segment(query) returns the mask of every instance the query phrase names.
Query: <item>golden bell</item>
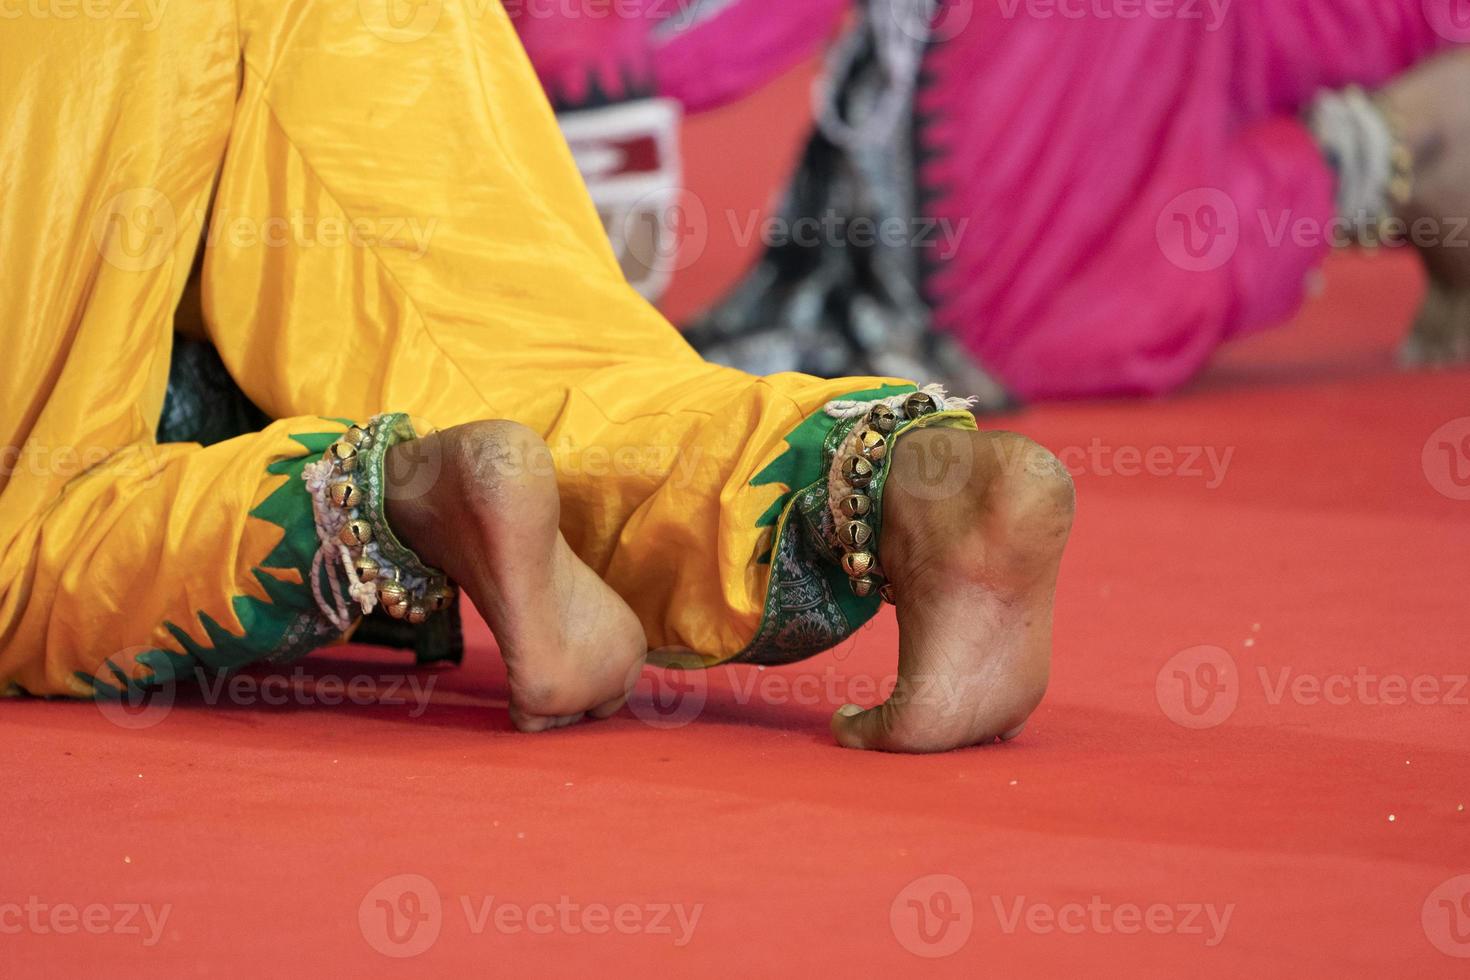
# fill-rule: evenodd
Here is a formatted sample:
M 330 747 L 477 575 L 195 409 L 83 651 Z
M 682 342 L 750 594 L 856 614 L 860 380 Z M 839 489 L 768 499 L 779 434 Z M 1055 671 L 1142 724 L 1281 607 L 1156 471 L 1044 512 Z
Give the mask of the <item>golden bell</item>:
M 873 567 L 875 563 L 874 555 L 866 551 L 853 551 L 845 554 L 842 559 L 842 566 L 845 572 L 850 578 L 857 579 L 866 576 Z
M 860 578 L 850 579 L 850 586 L 854 594 L 862 599 L 870 596 L 877 590 L 879 580 L 872 576 L 864 576 Z
M 896 593 L 892 583 L 886 583 L 880 587 L 879 592 L 881 599 L 885 602 L 892 605 L 896 605 Z
M 882 434 L 875 429 L 865 426 L 858 434 L 858 452 L 863 458 L 875 463 L 884 459 L 888 450 L 887 441 Z
M 367 439 L 368 434 L 367 430 L 357 425 L 352 425 L 345 432 L 342 437 L 342 441 L 346 442 L 354 447 L 360 447 Z
M 409 604 L 406 615 L 407 621 L 414 625 L 418 625 L 424 622 L 428 617 L 428 609 L 424 603 L 420 601 L 415 601 Z
M 853 494 L 843 498 L 839 504 L 839 508 L 844 515 L 854 519 L 863 517 L 870 513 L 872 504 L 871 498 L 862 494 Z
M 872 537 L 872 528 L 867 524 L 861 521 L 851 521 L 840 525 L 837 535 L 840 542 L 849 548 L 860 549 L 866 546 Z
M 856 489 L 866 488 L 872 481 L 874 474 L 874 469 L 871 463 L 860 457 L 853 457 L 846 460 L 842 468 L 842 474 L 847 483 Z
M 330 490 L 331 499 L 336 505 L 345 509 L 351 509 L 357 507 L 361 500 L 361 495 L 356 485 L 350 482 L 339 482 L 331 485 Z
M 385 580 L 378 583 L 378 592 L 379 600 L 385 612 L 396 620 L 404 617 L 408 610 L 410 600 L 407 590 L 402 584 L 393 580 Z
M 427 597 L 430 609 L 434 612 L 440 612 L 449 608 L 455 598 L 456 590 L 447 585 L 440 585 L 430 589 Z
M 381 570 L 379 564 L 372 559 L 364 555 L 357 558 L 354 562 L 354 568 L 359 579 L 365 582 L 371 582 L 377 579 Z
M 934 399 L 926 393 L 918 392 L 908 397 L 903 404 L 904 412 L 907 418 L 913 420 L 937 411 L 937 406 Z
M 367 520 L 355 519 L 347 522 L 338 536 L 342 543 L 350 547 L 359 547 L 371 542 L 373 535 L 371 527 Z
M 873 407 L 868 414 L 867 421 L 868 425 L 885 435 L 892 433 L 897 425 L 897 415 L 886 405 L 880 404 Z
M 327 455 L 345 472 L 352 472 L 355 468 L 357 460 L 357 448 L 349 442 L 340 440 L 332 443 L 328 448 Z

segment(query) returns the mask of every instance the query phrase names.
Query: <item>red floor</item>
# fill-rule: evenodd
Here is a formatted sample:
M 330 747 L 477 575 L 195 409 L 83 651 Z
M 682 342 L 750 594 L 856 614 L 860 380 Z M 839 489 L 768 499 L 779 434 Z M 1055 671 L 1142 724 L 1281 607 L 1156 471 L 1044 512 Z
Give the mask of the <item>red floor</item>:
M 1470 611 L 1465 584 L 1470 552 L 1469 372 L 1399 375 L 1389 361 L 1420 288 L 1404 256 L 1331 263 L 1326 291 L 1293 326 L 1236 348 L 1192 391 L 1163 402 L 1047 407 L 1004 421 L 1061 452 L 1077 473 L 1081 508 L 1059 595 L 1054 682 L 1047 700 L 1017 743 L 939 757 L 909 758 L 838 751 L 825 733 L 830 712 L 891 678 L 896 635 L 890 616 L 837 652 L 787 670 L 718 669 L 665 693 L 662 713 L 640 686 L 638 709 L 602 724 L 531 738 L 510 732 L 502 676 L 483 628 L 465 670 L 418 674 L 388 656 L 349 648 L 305 661 L 290 704 L 264 705 L 257 685 L 213 708 L 201 694 L 119 723 L 89 703 L 8 703 L 0 717 L 11 773 L 3 792 L 7 859 L 0 880 L 0 976 L 240 976 L 718 974 L 1077 976 L 1465 976 L 1470 973 Z M 713 272 L 681 283 L 683 303 L 717 290 Z

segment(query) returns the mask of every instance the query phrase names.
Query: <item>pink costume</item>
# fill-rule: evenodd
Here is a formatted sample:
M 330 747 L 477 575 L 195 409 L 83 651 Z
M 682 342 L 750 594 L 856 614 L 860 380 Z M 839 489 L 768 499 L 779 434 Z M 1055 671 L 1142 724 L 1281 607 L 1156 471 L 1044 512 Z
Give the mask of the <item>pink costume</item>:
M 1444 46 L 1470 41 L 1468 0 L 943 0 L 920 56 L 911 117 L 914 218 L 941 222 L 953 247 L 919 249 L 917 282 L 932 330 L 953 338 L 1010 391 L 1027 399 L 1164 392 L 1190 380 L 1222 342 L 1289 318 L 1303 297 L 1306 276 L 1332 246 L 1335 176 L 1298 115 L 1320 89 L 1381 83 Z M 700 110 L 740 96 L 826 41 L 847 6 L 835 0 L 788 0 L 776 16 L 752 0 L 694 3 L 682 20 L 657 16 L 682 5 L 646 0 L 652 23 L 622 21 L 604 28 L 600 43 L 586 30 L 559 33 L 555 24 L 536 24 L 524 37 L 556 102 L 587 90 L 584 78 L 636 80 L 646 94 L 662 94 Z M 737 295 L 722 315 L 727 335 L 781 326 L 788 299 Z M 871 0 L 862 6 L 876 34 L 923 0 Z M 738 343 L 721 357 L 728 335 L 705 347 L 713 358 L 748 367 Z M 833 334 L 812 328 L 808 347 L 831 352 Z M 786 366 L 821 371 L 809 361 Z
M 973 221 L 958 256 L 934 270 L 927 285 L 938 328 L 952 332 L 1013 391 L 1030 398 L 1165 392 L 1190 379 L 1225 340 L 1281 322 L 1298 308 L 1307 275 L 1331 245 L 1289 229 L 1300 218 L 1323 230 L 1334 218 L 1334 176 L 1297 114 L 1321 88 L 1380 84 L 1451 41 L 1470 41 L 1470 7 L 1461 0 L 1247 0 L 1162 4 L 1180 12 L 1190 7 L 1201 19 L 1035 18 L 1006 0 L 973 4 L 974 23 L 931 51 L 918 104 L 926 159 L 918 183 L 942 191 L 929 201 L 934 216 Z M 1071 7 L 1124 9 L 1120 2 L 1079 3 Z

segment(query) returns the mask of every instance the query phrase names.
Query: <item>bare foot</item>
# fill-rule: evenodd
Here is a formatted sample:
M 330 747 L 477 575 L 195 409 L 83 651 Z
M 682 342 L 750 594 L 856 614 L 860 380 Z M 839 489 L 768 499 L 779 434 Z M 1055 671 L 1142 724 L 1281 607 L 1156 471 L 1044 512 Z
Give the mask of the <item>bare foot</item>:
M 1470 359 L 1470 112 L 1470 51 L 1455 51 L 1427 61 L 1385 87 L 1377 96 L 1398 125 L 1415 158 L 1415 184 L 1411 200 L 1396 214 L 1408 225 L 1411 239 L 1418 246 L 1430 277 L 1429 294 L 1402 352 L 1402 361 L 1412 365 L 1453 363 Z
M 481 421 L 459 426 L 393 447 L 386 462 L 388 519 L 400 537 L 424 559 L 457 581 L 490 624 L 508 668 L 512 722 L 523 732 L 570 725 L 588 715 L 605 719 L 622 706 L 648 649 L 642 627 L 628 605 L 573 553 L 559 531 L 559 497 L 550 451 L 534 432 L 512 421 Z
M 898 682 L 891 700 L 866 712 L 846 705 L 831 721 L 834 735 L 843 746 L 901 752 L 937 752 L 1014 736 L 1043 697 L 1049 676 L 1053 603 L 1059 565 L 1072 522 L 1075 502 L 1072 481 L 1059 461 L 1047 450 L 1014 433 L 937 429 L 915 432 L 898 441 L 884 497 L 880 557 L 895 589 L 900 632 Z

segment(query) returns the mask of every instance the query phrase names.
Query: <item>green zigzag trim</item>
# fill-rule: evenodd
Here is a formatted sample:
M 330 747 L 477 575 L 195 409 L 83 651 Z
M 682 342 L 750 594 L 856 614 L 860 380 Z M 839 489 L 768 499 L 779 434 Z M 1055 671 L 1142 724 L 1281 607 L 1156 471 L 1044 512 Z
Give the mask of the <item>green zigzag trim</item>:
M 756 560 L 771 567 L 762 617 L 755 637 L 732 661 L 769 664 L 790 663 L 816 654 L 835 645 L 873 617 L 881 606 L 879 597 L 860 598 L 851 591 L 844 571 L 827 555 L 810 527 L 807 507 L 814 513 L 826 506 L 825 481 L 833 434 L 838 428 L 850 429 L 819 410 L 799 424 L 786 438 L 788 449 L 752 478 L 749 486 L 782 485 L 788 488 L 757 521 L 756 527 L 777 527 L 770 549 Z M 840 397 L 850 400 L 875 400 L 918 390 L 912 383 L 856 391 Z M 779 552 L 781 563 L 773 560 Z
M 773 484 L 783 484 L 787 489 L 757 521 L 756 527 L 774 527 L 797 492 L 825 476 L 824 443 L 836 422 L 820 410 L 804 420 L 784 439 L 789 448 L 753 477 L 749 485 L 758 487 Z M 918 390 L 914 384 L 908 384 L 863 390 L 840 396 L 846 400 L 875 400 Z M 770 552 L 761 557 L 764 563 L 770 560 Z
M 202 611 L 196 617 L 209 642 L 206 646 L 172 621 L 163 624 L 186 653 L 153 648 L 135 659 L 153 671 L 151 679 L 131 680 L 113 663 L 104 664 L 111 676 L 104 679 L 79 671 L 74 675 L 98 697 L 120 698 L 145 688 L 183 679 L 200 667 L 223 672 L 263 660 L 290 660 L 319 646 L 334 630 L 322 631 L 326 622 L 316 606 L 307 578 L 319 543 L 311 501 L 301 481 L 302 470 L 340 436 L 340 432 L 292 434 L 290 438 L 305 448 L 306 455 L 279 460 L 269 465 L 266 472 L 288 478 L 249 514 L 283 529 L 282 539 L 252 572 L 270 601 L 246 595 L 234 596 L 230 605 L 245 632 L 237 636 Z M 297 570 L 302 575 L 302 584 L 284 583 L 263 569 Z M 327 419 L 348 426 L 349 420 Z

